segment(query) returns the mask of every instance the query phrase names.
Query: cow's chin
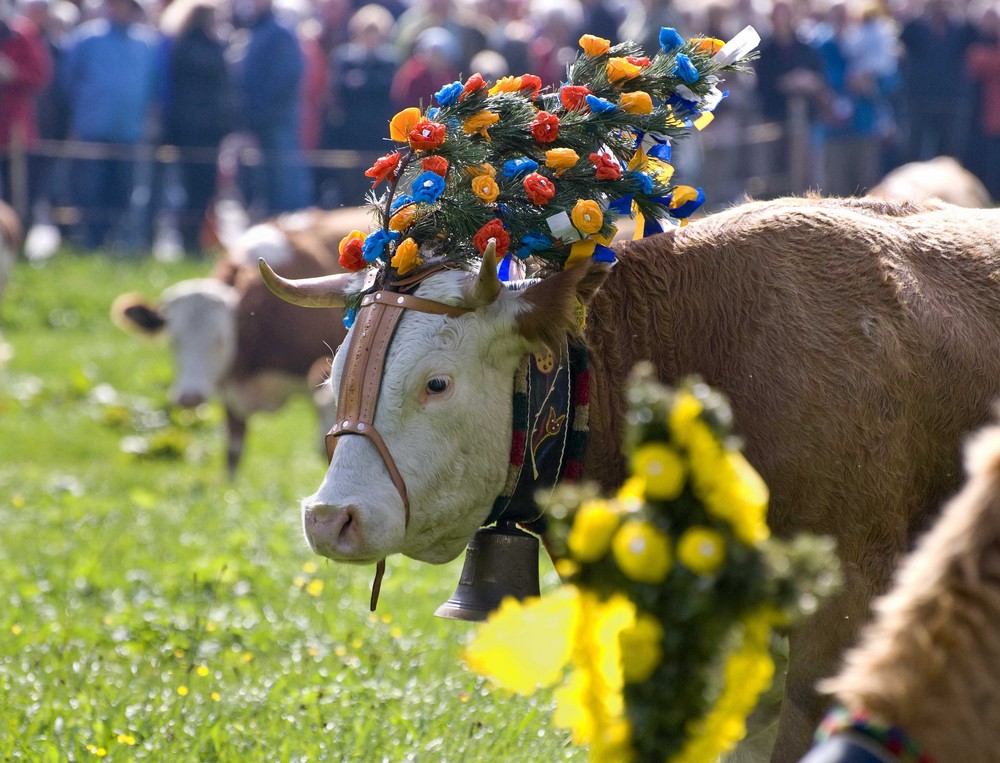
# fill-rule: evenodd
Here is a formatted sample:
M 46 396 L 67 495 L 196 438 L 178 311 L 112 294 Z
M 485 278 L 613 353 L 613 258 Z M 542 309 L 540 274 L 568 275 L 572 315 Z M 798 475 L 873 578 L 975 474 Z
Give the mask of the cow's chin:
M 444 538 L 436 540 L 432 545 L 416 550 L 410 550 L 404 549 L 403 554 L 408 557 L 421 562 L 433 564 L 445 564 L 457 558 L 466 548 L 471 539 L 471 535 L 458 538 Z

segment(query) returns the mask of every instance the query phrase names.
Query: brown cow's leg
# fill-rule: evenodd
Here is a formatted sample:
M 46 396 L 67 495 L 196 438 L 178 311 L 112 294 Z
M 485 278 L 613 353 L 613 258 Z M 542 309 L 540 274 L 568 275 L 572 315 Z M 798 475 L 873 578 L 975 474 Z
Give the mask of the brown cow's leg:
M 227 408 L 226 413 L 227 437 L 227 473 L 230 479 L 233 479 L 241 459 L 246 433 L 246 421 Z

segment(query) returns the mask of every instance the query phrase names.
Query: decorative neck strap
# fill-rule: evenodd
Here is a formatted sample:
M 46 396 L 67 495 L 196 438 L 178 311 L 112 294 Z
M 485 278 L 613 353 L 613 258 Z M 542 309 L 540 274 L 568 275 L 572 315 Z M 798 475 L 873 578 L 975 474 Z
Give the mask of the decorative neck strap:
M 921 750 L 919 744 L 900 727 L 888 724 L 864 710 L 851 711 L 842 706 L 837 706 L 830 711 L 821 723 L 816 735 L 817 744 L 826 742 L 836 735 L 854 734 L 872 740 L 892 755 L 901 763 L 934 763 L 932 758 Z

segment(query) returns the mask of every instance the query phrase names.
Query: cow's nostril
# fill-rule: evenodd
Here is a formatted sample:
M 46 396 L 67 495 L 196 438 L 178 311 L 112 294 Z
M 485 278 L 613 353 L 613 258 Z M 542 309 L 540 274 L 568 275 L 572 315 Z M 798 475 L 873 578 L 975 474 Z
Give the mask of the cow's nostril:
M 334 558 L 351 558 L 357 553 L 361 540 L 361 533 L 355 516 L 357 509 L 353 506 L 340 507 L 321 504 L 313 504 L 305 508 L 303 515 L 303 524 L 307 540 L 315 552 Z

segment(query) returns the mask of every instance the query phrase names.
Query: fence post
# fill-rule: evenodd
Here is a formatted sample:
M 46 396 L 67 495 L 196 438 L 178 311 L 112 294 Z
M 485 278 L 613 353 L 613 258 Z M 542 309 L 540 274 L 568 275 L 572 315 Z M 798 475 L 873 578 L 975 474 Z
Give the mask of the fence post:
M 805 192 L 808 186 L 810 161 L 809 154 L 809 137 L 808 98 L 803 95 L 790 95 L 788 102 L 788 115 L 787 128 L 788 132 L 787 151 L 787 162 L 791 192 L 798 194 Z

